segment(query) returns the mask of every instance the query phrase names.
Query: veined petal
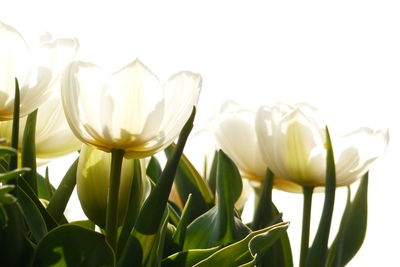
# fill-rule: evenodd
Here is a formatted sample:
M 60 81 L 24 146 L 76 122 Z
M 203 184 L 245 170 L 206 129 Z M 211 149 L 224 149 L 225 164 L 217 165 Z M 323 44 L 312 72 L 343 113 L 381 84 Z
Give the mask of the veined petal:
M 104 91 L 102 106 L 104 107 L 102 116 L 104 120 L 104 127 L 109 130 L 114 142 L 124 144 L 123 147 L 132 146 L 139 146 L 151 140 L 157 136 L 163 119 L 164 105 L 163 90 L 157 77 L 145 66 L 139 60 L 135 60 L 111 76 Z
M 384 153 L 389 141 L 389 135 L 388 131 L 375 131 L 369 128 L 364 127 L 339 138 L 336 140 L 335 147 L 338 155 L 336 163 L 337 181 L 338 186 L 349 185 L 362 176 L 370 167 L 373 162 Z
M 219 120 L 215 122 L 215 128 L 214 132 L 220 147 L 238 166 L 240 170 L 246 178 L 255 179 L 260 182 L 264 178 L 267 168 L 267 166 L 262 159 L 261 153 L 255 130 L 255 112 L 243 110 L 235 112 L 231 112 L 223 115 Z
M 79 149 L 81 145 L 81 143 L 73 134 L 66 120 L 62 106 L 61 99 L 59 98 L 55 98 L 50 100 L 40 107 L 38 111 L 36 130 L 36 153 L 38 158 L 45 159 L 53 158 L 65 155 Z
M 22 86 L 21 93 L 21 116 L 31 112 L 46 101 L 52 95 L 60 90 L 61 79 L 61 75 L 67 64 L 71 62 L 76 55 L 79 45 L 77 39 L 56 39 L 56 40 L 44 42 L 40 48 L 34 54 L 34 64 L 36 67 L 32 69 L 29 76 L 29 80 Z
M 315 162 L 311 159 L 323 159 L 324 155 L 323 151 L 325 140 L 322 128 L 310 117 L 305 116 L 299 108 L 295 108 L 292 112 L 286 115 L 282 120 L 280 124 L 280 131 L 277 135 L 276 145 L 279 145 L 280 149 L 275 150 L 283 165 L 290 179 L 304 185 L 310 185 L 310 186 L 318 184 L 320 177 L 325 177 L 325 166 L 323 160 L 319 160 L 319 164 L 312 164 Z
M 100 68 L 93 64 L 79 61 L 73 62 L 67 67 L 62 79 L 61 87 L 63 107 L 69 125 L 75 136 L 85 143 L 91 144 L 105 151 L 111 151 L 107 144 L 112 143 L 111 137 L 101 135 L 105 130 L 102 119 L 100 114 L 107 112 L 101 110 L 101 105 L 103 98 L 103 90 L 105 82 L 105 74 Z
M 157 136 L 150 140 L 141 147 L 133 149 L 128 149 L 126 157 L 144 157 L 155 153 L 163 149 L 172 143 L 177 137 L 192 112 L 193 106 L 197 104 L 202 82 L 201 76 L 187 71 L 183 71 L 173 75 L 163 87 L 164 89 L 164 105 L 163 118 L 161 126 Z
M 0 76 L 0 120 L 8 120 L 12 118 L 14 101 L 15 83 L 15 78 L 17 78 L 20 84 L 23 84 L 29 72 L 30 66 L 30 57 L 27 45 L 22 37 L 15 29 L 10 26 L 0 22 Z
M 266 106 L 261 106 L 257 112 L 255 121 L 255 125 L 256 133 L 258 140 L 260 153 L 264 161 L 269 168 L 273 171 L 275 175 L 282 177 L 287 177 L 285 170 L 279 163 L 281 159 L 276 157 L 275 146 L 276 142 L 275 139 L 277 138 L 276 134 L 278 134 L 277 128 L 279 127 L 279 120 L 282 116 L 281 112 L 277 107 L 270 108 Z

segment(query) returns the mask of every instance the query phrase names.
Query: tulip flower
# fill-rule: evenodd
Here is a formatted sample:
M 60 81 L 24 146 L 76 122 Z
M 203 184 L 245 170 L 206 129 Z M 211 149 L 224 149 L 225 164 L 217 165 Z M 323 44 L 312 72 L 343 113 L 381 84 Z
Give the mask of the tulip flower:
M 103 227 L 106 221 L 107 197 L 108 192 L 111 154 L 83 144 L 81 149 L 77 172 L 77 192 L 83 210 L 87 217 L 96 224 Z M 129 199 L 133 175 L 134 164 L 132 160 L 124 159 L 122 164 L 121 177 L 121 185 L 119 189 L 118 202 L 118 225 L 122 224 L 126 212 Z M 141 173 L 145 175 L 145 165 L 142 159 L 141 164 L 142 168 Z
M 266 174 L 267 169 L 267 165 L 264 161 L 260 149 L 260 145 L 257 139 L 255 128 L 255 122 L 256 112 L 242 108 L 235 103 L 231 102 L 226 102 L 223 106 L 219 117 L 214 122 L 214 134 L 219 147 L 232 159 L 239 169 L 243 177 L 258 184 L 262 182 Z M 274 184 L 275 188 L 291 192 L 301 192 L 301 187 L 278 176 L 274 178 Z
M 35 139 L 37 163 L 38 165 L 42 165 L 54 158 L 66 155 L 74 151 L 77 151 L 81 146 L 81 142 L 75 137 L 70 129 L 65 117 L 60 96 L 55 96 L 40 106 L 37 116 Z M 11 139 L 12 129 L 12 121 L 2 121 L 0 124 L 0 137 L 8 141 L 5 143 L 8 145 Z M 20 125 L 20 129 L 24 129 L 26 123 L 27 117 L 24 117 L 19 119 Z M 19 131 L 19 149 L 21 152 L 23 133 L 23 131 Z
M 95 65 L 83 62 L 72 62 L 64 75 L 62 86 L 62 96 L 64 108 L 70 127 L 76 136 L 83 142 L 109 153 L 113 149 L 123 149 L 127 158 L 142 158 L 153 154 L 164 149 L 175 140 L 192 111 L 193 107 L 197 102 L 201 85 L 201 79 L 200 75 L 185 71 L 173 75 L 165 84 L 161 85 L 157 77 L 152 73 L 139 60 L 135 60 L 120 70 L 111 75 L 107 75 L 104 71 Z
M 16 30 L 10 26 L 0 22 L 0 59 L 0 120 L 11 120 L 13 117 L 13 113 L 15 89 L 15 78 L 18 79 L 20 87 L 20 117 L 24 116 L 32 112 L 48 99 L 52 94 L 52 89 L 59 83 L 60 73 L 68 62 L 75 56 L 78 45 L 77 40 L 73 39 L 58 39 L 53 41 L 49 35 L 42 37 L 42 46 L 31 56 L 28 47 L 22 36 Z
M 120 170 L 123 157 L 132 158 L 142 158 L 152 155 L 168 146 L 175 140 L 191 114 L 198 99 L 201 85 L 201 79 L 200 75 L 185 71 L 173 75 L 165 84 L 161 84 L 156 76 L 137 59 L 120 70 L 110 75 L 94 64 L 77 61 L 71 63 L 64 73 L 62 83 L 62 101 L 67 120 L 75 136 L 85 143 L 112 154 L 106 225 L 107 239 L 111 246 L 115 249 L 117 240 L 117 227 L 116 215 L 118 204 L 117 197 L 120 180 Z
M 315 108 L 305 105 L 297 105 L 293 106 L 278 104 L 271 107 L 263 106 L 258 110 L 256 118 L 256 130 L 263 160 L 277 176 L 306 187 L 316 187 L 325 185 L 326 163 L 326 151 L 325 147 L 326 139 L 324 125 L 319 121 Z M 335 154 L 336 174 L 336 186 L 345 186 L 352 183 L 367 172 L 374 160 L 384 153 L 389 139 L 388 132 L 377 131 L 367 128 L 362 128 L 346 135 L 332 138 L 333 149 Z

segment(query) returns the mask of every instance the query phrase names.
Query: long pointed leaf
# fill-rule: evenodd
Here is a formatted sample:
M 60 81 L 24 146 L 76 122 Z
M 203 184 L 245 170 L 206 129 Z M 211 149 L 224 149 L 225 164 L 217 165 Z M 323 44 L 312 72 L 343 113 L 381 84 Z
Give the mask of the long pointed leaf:
M 20 179 L 18 185 L 19 189 L 17 190 L 21 189 L 26 193 L 33 202 L 40 212 L 42 216 L 45 221 L 47 228 L 48 231 L 52 229 L 58 225 L 56 221 L 54 219 L 47 211 L 35 193 L 34 193 L 29 185 L 24 179 Z
M 223 152 L 219 150 L 218 155 L 217 180 L 217 205 L 199 217 L 188 226 L 184 244 L 184 250 L 199 248 L 209 248 L 220 245 L 225 245 L 240 240 L 250 233 L 250 229 L 239 220 L 235 215 L 234 204 L 240 196 L 242 188 L 242 181 L 239 171 L 231 159 Z
M 193 127 L 193 123 L 196 111 L 195 107 L 193 107 L 193 112 L 180 133 L 177 145 L 174 152 L 168 160 L 159 180 L 145 202 L 140 212 L 134 228 L 129 238 L 118 264 L 118 266 L 127 266 L 130 264 L 134 266 L 142 266 L 147 260 L 150 257 L 151 249 L 156 241 L 156 235 L 163 222 L 163 216 L 174 179 L 181 155 L 182 155 L 185 144 L 190 132 Z M 132 255 L 136 256 L 132 260 Z
M 28 115 L 26 122 L 23 136 L 22 149 L 21 161 L 22 166 L 30 168 L 30 171 L 23 175 L 23 177 L 32 188 L 33 192 L 38 193 L 37 185 L 36 163 L 36 148 L 35 137 L 36 127 L 37 109 Z
M 193 266 L 197 267 L 220 266 L 239 266 L 244 264 L 248 264 L 253 261 L 257 254 L 262 255 L 270 246 L 276 242 L 276 241 L 287 228 L 289 224 L 285 222 L 253 232 L 241 240 L 226 247 L 216 252 L 212 255 L 206 259 Z
M 123 225 L 120 235 L 118 243 L 118 253 L 122 252 L 122 248 L 124 247 L 138 216 L 143 199 L 144 193 L 143 177 L 142 168 L 139 160 L 135 158 L 134 163 L 134 170 L 130 193 L 129 201 L 126 214 Z
M 62 219 L 62 217 L 71 195 L 76 184 L 76 174 L 78 162 L 77 158 L 72 165 L 71 165 L 51 199 L 47 208 L 47 212 L 58 222 Z
M 192 195 L 189 195 L 189 196 L 182 212 L 182 215 L 179 223 L 175 233 L 174 232 L 173 240 L 181 250 L 183 247 L 184 239 L 186 234 L 186 230 L 189 223 L 190 214 L 192 206 L 191 207 L 192 201 Z
M 195 168 L 183 153 L 178 166 L 178 167 L 175 179 L 175 184 L 181 200 L 182 200 L 182 204 L 186 202 L 189 194 L 192 194 L 193 202 L 193 211 L 191 216 L 190 221 L 192 221 L 199 216 L 208 210 L 212 207 L 214 203 L 214 199 L 212 194 L 207 184 Z M 173 145 L 165 150 L 167 157 L 171 155 L 172 151 L 174 145 Z
M 352 258 L 354 257 L 361 247 L 365 237 L 367 226 L 368 202 L 368 173 L 366 173 L 362 179 L 358 188 L 356 195 L 343 215 L 339 231 L 330 249 L 330 253 L 334 254 L 334 261 L 332 266 L 343 266 L 349 263 Z
M 15 89 L 14 104 L 13 119 L 12 132 L 11 143 L 11 147 L 15 149 L 16 150 L 18 150 L 19 134 L 19 127 L 20 105 L 20 93 L 19 84 L 17 78 L 15 78 Z M 10 156 L 9 165 L 9 169 L 10 171 L 16 169 L 18 166 L 18 155 L 12 155 Z M 14 180 L 10 183 L 17 185 L 18 180 Z
M 39 242 L 47 233 L 46 225 L 44 220 L 39 210 L 29 196 L 25 193 L 23 189 L 20 188 L 17 194 L 18 198 L 18 202 L 22 209 L 23 213 L 25 217 L 25 220 L 36 242 Z
M 309 250 L 306 261 L 306 267 L 317 267 L 324 266 L 326 262 L 328 248 L 327 248 L 331 224 L 334 205 L 335 198 L 336 184 L 336 177 L 335 164 L 333 152 L 332 145 L 328 129 L 327 127 L 326 130 L 327 155 L 326 162 L 326 176 L 325 197 L 322 215 L 320 221 L 317 232 L 312 245 Z

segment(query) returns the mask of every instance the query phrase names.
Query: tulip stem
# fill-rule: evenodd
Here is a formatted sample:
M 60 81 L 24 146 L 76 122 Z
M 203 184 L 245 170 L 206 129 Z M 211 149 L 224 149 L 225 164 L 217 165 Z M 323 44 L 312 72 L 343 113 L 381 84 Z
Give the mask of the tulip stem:
M 124 150 L 118 149 L 113 149 L 111 152 L 112 156 L 110 174 L 110 178 L 109 183 L 107 204 L 106 223 L 106 238 L 111 247 L 115 250 L 117 242 L 117 231 L 118 215 L 117 217 L 118 209 L 118 205 L 119 191 L 121 176 L 121 168 L 124 154 Z
M 300 261 L 299 265 L 300 267 L 304 267 L 309 247 L 309 241 L 310 225 L 311 211 L 312 201 L 313 191 L 314 187 L 310 187 L 304 186 L 303 189 L 303 194 L 304 198 L 303 203 L 303 212 L 302 231 L 301 242 Z

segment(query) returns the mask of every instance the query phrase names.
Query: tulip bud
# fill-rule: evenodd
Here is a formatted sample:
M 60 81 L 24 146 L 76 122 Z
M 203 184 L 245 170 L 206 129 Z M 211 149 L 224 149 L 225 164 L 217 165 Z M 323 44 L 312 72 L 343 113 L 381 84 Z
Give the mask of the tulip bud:
M 96 224 L 102 227 L 105 225 L 106 217 L 109 178 L 111 162 L 111 154 L 96 149 L 86 145 L 82 145 L 77 171 L 77 192 L 83 210 L 87 217 Z M 130 160 L 124 159 L 122 164 L 121 175 L 121 180 L 119 192 L 118 211 L 118 225 L 122 224 L 127 209 L 133 176 L 134 161 Z

